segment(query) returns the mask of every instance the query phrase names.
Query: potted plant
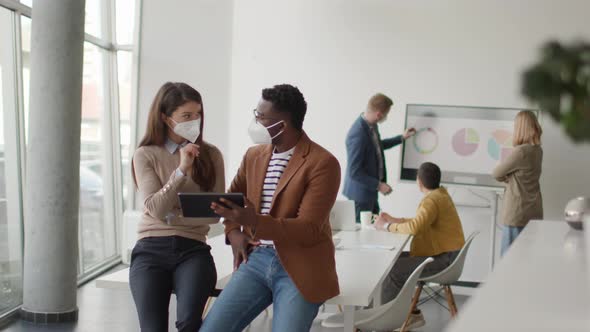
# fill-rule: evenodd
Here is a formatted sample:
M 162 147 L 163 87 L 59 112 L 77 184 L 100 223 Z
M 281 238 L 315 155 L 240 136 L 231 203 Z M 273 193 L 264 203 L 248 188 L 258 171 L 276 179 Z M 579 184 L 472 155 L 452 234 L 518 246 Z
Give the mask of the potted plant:
M 568 45 L 564 45 L 556 41 L 550 41 L 542 47 L 540 60 L 524 72 L 522 82 L 522 93 L 530 101 L 536 104 L 542 112 L 548 113 L 552 119 L 560 123 L 569 137 L 576 143 L 590 142 L 590 43 L 578 42 Z

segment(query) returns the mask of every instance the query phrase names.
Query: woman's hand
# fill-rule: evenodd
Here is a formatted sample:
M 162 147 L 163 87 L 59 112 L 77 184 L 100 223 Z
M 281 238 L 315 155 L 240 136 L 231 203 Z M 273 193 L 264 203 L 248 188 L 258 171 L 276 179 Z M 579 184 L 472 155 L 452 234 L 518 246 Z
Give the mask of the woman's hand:
M 186 176 L 191 172 L 193 163 L 195 159 L 199 157 L 199 145 L 190 143 L 180 149 L 180 161 L 179 168 Z

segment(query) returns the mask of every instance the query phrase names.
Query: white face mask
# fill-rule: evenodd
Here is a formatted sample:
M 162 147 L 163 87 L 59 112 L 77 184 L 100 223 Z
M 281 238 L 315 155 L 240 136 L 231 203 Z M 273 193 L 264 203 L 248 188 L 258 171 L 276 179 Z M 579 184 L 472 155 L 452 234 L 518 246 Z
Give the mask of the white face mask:
M 266 127 L 256 121 L 256 119 L 253 119 L 248 129 L 248 133 L 253 143 L 258 144 L 272 144 L 272 140 L 282 134 L 284 130 L 282 130 L 274 136 L 271 137 L 270 133 L 269 133 L 268 129 L 272 128 L 283 122 L 282 120 L 268 127 Z
M 198 119 L 179 123 L 171 119 L 175 124 L 173 131 L 180 136 L 186 139 L 191 143 L 195 143 L 200 134 L 201 118 Z

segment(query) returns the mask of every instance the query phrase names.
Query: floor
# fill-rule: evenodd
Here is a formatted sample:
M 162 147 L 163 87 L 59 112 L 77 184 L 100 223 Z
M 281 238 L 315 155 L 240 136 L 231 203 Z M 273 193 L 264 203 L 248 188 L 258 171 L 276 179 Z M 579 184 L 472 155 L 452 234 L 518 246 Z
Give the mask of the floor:
M 92 281 L 79 289 L 78 294 L 79 318 L 78 322 L 70 324 L 36 325 L 18 320 L 7 326 L 1 331 L 12 332 L 40 332 L 53 331 L 68 332 L 72 331 L 87 332 L 118 332 L 139 331 L 134 304 L 130 292 L 123 290 L 97 289 Z M 426 319 L 426 325 L 415 331 L 426 332 L 441 332 L 449 321 L 449 313 L 434 301 L 429 301 L 420 307 Z M 251 325 L 246 331 L 258 332 L 271 331 L 272 314 L 262 313 Z M 313 325 L 311 332 L 335 332 L 341 330 L 321 327 L 321 319 L 330 313 L 320 313 Z M 175 312 L 175 301 L 173 299 L 170 305 L 170 331 L 176 331 L 174 326 Z M 459 312 L 468 297 L 460 295 L 455 295 Z M 326 312 L 334 312 L 338 309 L 333 306 L 328 306 Z

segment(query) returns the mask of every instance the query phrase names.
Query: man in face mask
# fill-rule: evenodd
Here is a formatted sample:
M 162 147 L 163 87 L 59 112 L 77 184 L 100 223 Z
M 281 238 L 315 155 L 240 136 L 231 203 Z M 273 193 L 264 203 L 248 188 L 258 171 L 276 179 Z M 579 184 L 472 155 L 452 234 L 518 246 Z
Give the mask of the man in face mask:
M 416 133 L 415 128 L 409 128 L 401 135 L 382 140 L 379 131 L 378 124 L 385 122 L 393 104 L 392 100 L 384 94 L 378 93 L 370 98 L 366 111 L 359 116 L 350 129 L 346 138 L 347 160 L 347 166 L 343 192 L 346 197 L 355 201 L 356 221 L 360 223 L 360 211 L 369 211 L 377 215 L 380 210 L 378 202 L 378 193 L 385 195 L 391 194 L 392 189 L 387 182 L 387 173 L 386 169 L 384 151 L 400 144 L 406 139 L 412 136 Z
M 200 332 L 223 331 L 241 331 L 269 305 L 273 304 L 273 331 L 292 332 L 308 331 L 323 302 L 339 294 L 339 287 L 335 268 L 334 247 L 329 220 L 329 213 L 336 199 L 340 181 L 340 165 L 335 157 L 308 137 L 302 127 L 306 109 L 304 97 L 296 87 L 286 84 L 263 90 L 262 98 L 254 112 L 248 134 L 256 145 L 247 151 L 229 191 L 244 193 L 247 199 L 244 208 L 222 199 L 222 204 L 212 203 L 212 209 L 224 218 L 225 233 L 234 253 L 234 266 L 236 271 L 207 316 Z

